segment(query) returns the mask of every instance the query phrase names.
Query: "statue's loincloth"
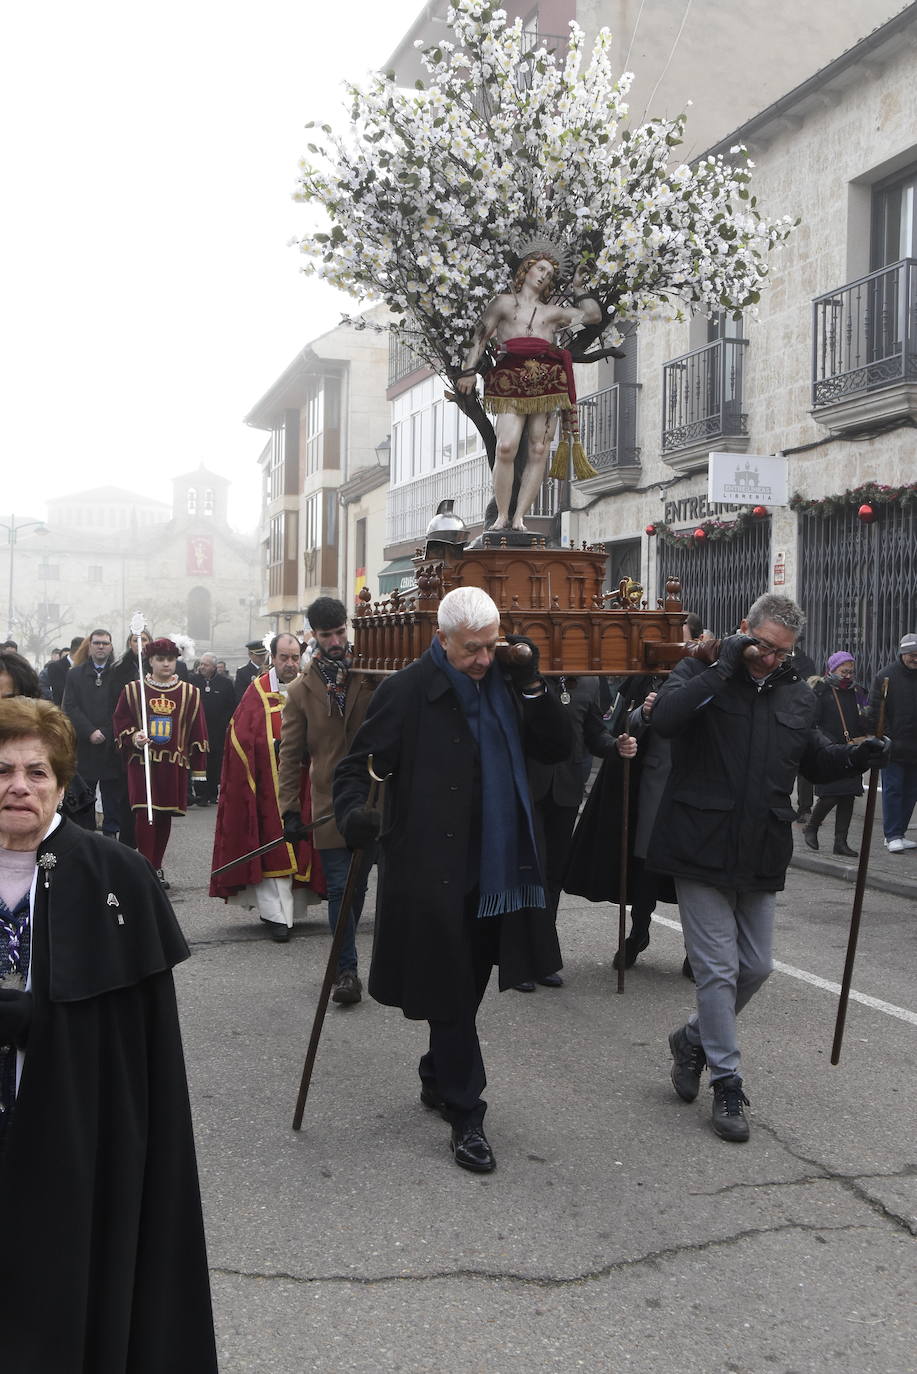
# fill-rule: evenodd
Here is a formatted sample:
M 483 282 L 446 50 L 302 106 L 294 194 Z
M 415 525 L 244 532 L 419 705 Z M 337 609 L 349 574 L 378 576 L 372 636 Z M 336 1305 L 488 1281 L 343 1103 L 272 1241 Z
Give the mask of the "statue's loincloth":
M 506 340 L 503 352 L 494 366 L 484 377 L 484 408 L 492 414 L 508 413 L 524 415 L 562 411 L 575 408 L 576 401 L 571 359 L 568 351 L 556 347 L 548 341 L 532 337 Z

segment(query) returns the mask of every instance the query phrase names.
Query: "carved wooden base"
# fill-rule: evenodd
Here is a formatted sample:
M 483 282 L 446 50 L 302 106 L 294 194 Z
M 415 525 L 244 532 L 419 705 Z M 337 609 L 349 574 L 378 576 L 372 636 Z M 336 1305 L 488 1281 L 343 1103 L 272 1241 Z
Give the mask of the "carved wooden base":
M 622 675 L 665 671 L 682 656 L 682 612 L 679 583 L 673 578 L 667 583 L 665 600 L 652 610 L 642 600 L 642 588 L 624 582 L 614 593 L 602 593 L 607 555 L 603 545 L 573 549 L 548 548 L 542 543 L 523 548 L 512 548 L 508 542 L 499 547 L 464 549 L 439 542 L 415 556 L 415 590 L 373 603 L 367 588 L 361 591 L 354 620 L 354 668 L 370 672 L 393 672 L 419 657 L 433 639 L 439 602 L 453 588 L 469 584 L 483 588 L 499 606 L 502 632 L 527 635 L 539 647 L 542 673 L 549 674 L 587 674 Z

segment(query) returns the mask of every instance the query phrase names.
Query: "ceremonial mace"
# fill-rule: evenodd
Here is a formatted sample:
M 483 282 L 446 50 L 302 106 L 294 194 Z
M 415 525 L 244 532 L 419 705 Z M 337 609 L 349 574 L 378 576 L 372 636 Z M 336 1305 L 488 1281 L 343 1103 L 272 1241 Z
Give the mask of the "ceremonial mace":
M 139 693 L 143 734 L 148 741 L 143 748 L 146 789 L 146 804 L 148 824 L 152 826 L 153 820 L 151 793 L 151 770 L 149 750 L 148 722 L 146 705 L 141 634 L 146 627 L 146 621 L 141 611 L 133 613 L 130 623 L 130 633 L 136 636 L 139 678 Z
M 875 811 L 879 766 L 877 762 L 870 770 L 854 899 L 845 964 L 837 1013 L 830 1063 L 835 1067 L 839 1062 L 859 931 Z M 876 730 L 877 737 L 881 739 L 884 735 L 887 691 L 890 679 L 884 678 L 882 686 L 882 692 Z
M 367 875 L 371 863 L 374 847 L 373 843 L 353 851 L 314 1019 L 293 1118 L 293 1130 L 300 1130 L 318 1046 L 337 966 L 340 950 L 356 891 Z M 367 810 L 379 810 L 383 786 L 389 775 L 379 776 L 373 769 L 373 754 L 367 756 L 367 767 L 371 780 L 370 787 L 365 806 Z

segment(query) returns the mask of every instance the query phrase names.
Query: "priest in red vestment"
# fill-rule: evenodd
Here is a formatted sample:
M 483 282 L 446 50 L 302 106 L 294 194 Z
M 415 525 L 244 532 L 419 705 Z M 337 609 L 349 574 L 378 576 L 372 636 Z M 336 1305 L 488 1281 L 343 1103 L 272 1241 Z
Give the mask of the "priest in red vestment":
M 252 679 L 230 721 L 222 767 L 212 865 L 214 869 L 277 838 L 277 845 L 258 857 L 242 863 L 211 879 L 210 896 L 222 897 L 230 904 L 258 910 L 267 931 L 277 943 L 289 940 L 295 914 L 303 914 L 308 903 L 320 900 L 324 893 L 319 857 L 309 839 L 293 845 L 285 841 L 279 807 L 277 758 L 286 688 L 299 674 L 301 645 L 292 635 L 282 634 L 272 639 L 270 671 Z M 300 800 L 305 819 L 311 816 L 308 758 L 301 769 Z

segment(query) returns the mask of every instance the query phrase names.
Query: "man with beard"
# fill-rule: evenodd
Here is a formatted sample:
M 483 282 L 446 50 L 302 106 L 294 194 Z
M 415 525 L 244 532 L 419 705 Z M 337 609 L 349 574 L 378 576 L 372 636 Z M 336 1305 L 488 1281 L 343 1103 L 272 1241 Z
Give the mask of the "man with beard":
M 224 898 L 230 905 L 257 908 L 266 931 L 278 944 L 288 942 L 295 914 L 303 912 L 315 882 L 311 836 L 293 845 L 284 840 L 279 806 L 277 757 L 283 707 L 289 687 L 299 675 L 300 645 L 290 634 L 279 634 L 270 642 L 271 668 L 251 681 L 230 723 L 221 777 L 212 867 L 217 868 L 276 839 L 274 848 L 211 879 L 210 895 Z M 308 772 L 301 767 L 297 790 L 298 805 L 309 813 Z
M 283 712 L 279 765 L 279 799 L 286 840 L 295 844 L 304 838 L 300 788 L 301 769 L 307 762 L 310 770 L 313 813 L 319 816 L 331 811 L 332 777 L 336 765 L 348 752 L 367 710 L 374 685 L 363 675 L 352 675 L 352 645 L 348 642 L 347 615 L 343 602 L 331 597 L 319 597 L 306 610 L 315 645 L 309 664 L 289 689 Z M 352 854 L 333 819 L 314 831 L 314 845 L 318 848 L 327 889 L 329 926 L 334 933 Z M 355 934 L 365 898 L 365 885 L 356 893 L 341 948 L 333 1000 L 342 1006 L 360 1002 L 363 988 L 359 978 Z
M 226 731 L 236 705 L 235 691 L 232 682 L 218 672 L 218 661 L 212 653 L 204 653 L 200 658 L 199 672 L 190 674 L 189 681 L 200 690 L 207 725 L 209 746 L 206 783 L 197 789 L 195 799 L 198 805 L 206 806 L 216 802 L 222 766 Z

